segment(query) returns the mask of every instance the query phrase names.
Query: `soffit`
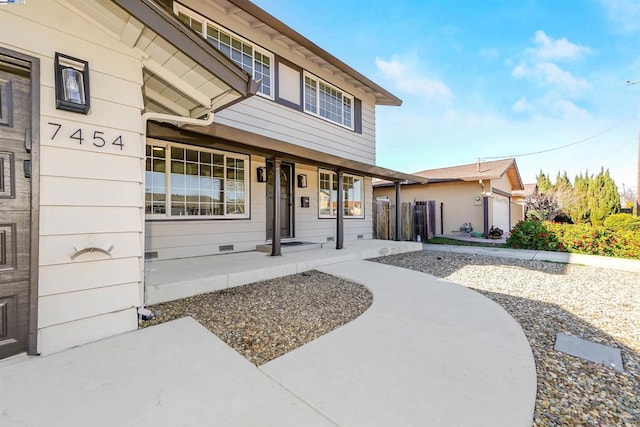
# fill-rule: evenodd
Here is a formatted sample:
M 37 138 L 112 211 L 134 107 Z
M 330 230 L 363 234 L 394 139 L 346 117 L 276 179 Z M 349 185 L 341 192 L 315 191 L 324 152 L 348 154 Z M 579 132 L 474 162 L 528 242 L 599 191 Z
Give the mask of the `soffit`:
M 217 111 L 255 93 L 255 84 L 249 74 L 243 71 L 222 54 L 196 35 L 168 11 L 150 0 L 58 0 L 63 4 L 117 40 L 140 53 L 143 59 L 143 95 L 145 112 L 153 112 L 190 117 L 199 117 L 209 110 Z
M 271 40 L 282 45 L 305 60 L 317 65 L 330 73 L 335 77 L 361 90 L 375 98 L 377 105 L 383 105 L 398 106 L 402 104 L 401 100 L 391 93 L 340 60 L 248 0 L 200 0 L 219 11 L 253 29 L 262 32 Z

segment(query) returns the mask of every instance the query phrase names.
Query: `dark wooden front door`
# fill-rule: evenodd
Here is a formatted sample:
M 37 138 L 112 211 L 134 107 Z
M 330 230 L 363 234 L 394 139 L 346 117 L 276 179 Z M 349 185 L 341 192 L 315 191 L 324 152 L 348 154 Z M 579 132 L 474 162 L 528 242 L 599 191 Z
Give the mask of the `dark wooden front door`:
M 286 238 L 293 237 L 292 232 L 293 189 L 292 180 L 292 172 L 293 166 L 282 162 L 280 170 L 280 215 L 281 237 Z M 274 194 L 274 182 L 273 167 L 269 167 L 268 171 L 266 191 L 267 191 L 267 213 L 266 217 L 267 221 L 267 240 L 272 239 L 273 233 L 273 217 L 272 206 Z
M 30 144 L 29 129 L 31 123 L 30 86 L 29 67 L 23 68 L 19 62 L 5 62 L 0 54 L 0 358 L 16 354 L 28 350 L 29 315 L 30 305 L 30 256 L 31 222 Z

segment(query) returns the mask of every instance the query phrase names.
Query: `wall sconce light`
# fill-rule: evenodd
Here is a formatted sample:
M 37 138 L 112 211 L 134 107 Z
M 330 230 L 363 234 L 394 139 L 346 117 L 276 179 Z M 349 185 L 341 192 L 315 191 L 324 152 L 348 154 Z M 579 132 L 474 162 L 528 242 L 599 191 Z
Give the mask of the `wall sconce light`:
M 305 174 L 301 174 L 297 175 L 297 184 L 298 188 L 306 188 L 307 186 L 307 175 Z
M 266 176 L 266 167 L 258 167 L 256 170 L 256 174 L 257 182 L 262 183 L 266 182 L 267 181 Z
M 87 114 L 90 108 L 89 77 L 89 69 L 88 62 L 56 52 L 54 62 L 56 105 L 57 109 L 65 110 L 85 114 Z

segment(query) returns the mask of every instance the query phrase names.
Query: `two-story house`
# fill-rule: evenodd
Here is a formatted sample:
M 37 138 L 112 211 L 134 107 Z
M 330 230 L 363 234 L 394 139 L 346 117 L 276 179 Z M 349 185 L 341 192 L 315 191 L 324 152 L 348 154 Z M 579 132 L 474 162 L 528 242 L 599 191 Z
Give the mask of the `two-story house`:
M 165 259 L 253 250 L 270 242 L 273 256 L 279 254 L 281 242 L 290 239 L 318 242 L 334 241 L 337 249 L 351 239 L 372 238 L 372 176 L 399 181 L 417 178 L 375 166 L 375 106 L 401 104 L 399 99 L 247 0 L 217 0 L 173 2 L 164 0 L 53 0 L 0 3 L 0 212 L 0 358 L 22 352 L 49 353 L 137 328 L 137 310 L 144 301 L 145 258 Z

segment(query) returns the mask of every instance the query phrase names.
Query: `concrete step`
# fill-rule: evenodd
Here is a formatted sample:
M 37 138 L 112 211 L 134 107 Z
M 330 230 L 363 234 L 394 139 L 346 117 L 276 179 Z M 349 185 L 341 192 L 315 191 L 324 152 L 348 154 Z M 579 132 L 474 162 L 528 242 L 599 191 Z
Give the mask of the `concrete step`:
M 281 242 L 281 254 L 290 253 L 323 248 L 322 247 L 322 243 L 307 242 L 301 241 L 293 241 L 289 242 Z M 267 253 L 271 253 L 272 248 L 272 244 L 266 244 L 262 245 L 257 245 L 256 248 L 257 251 Z

